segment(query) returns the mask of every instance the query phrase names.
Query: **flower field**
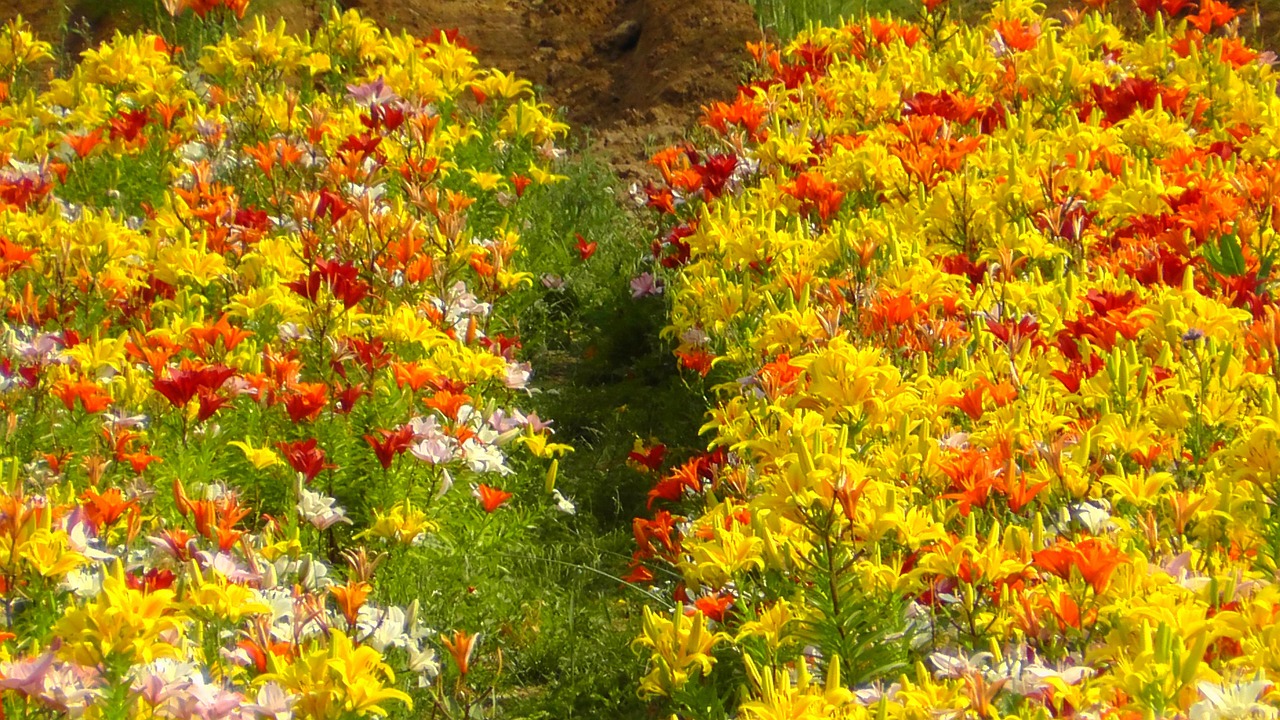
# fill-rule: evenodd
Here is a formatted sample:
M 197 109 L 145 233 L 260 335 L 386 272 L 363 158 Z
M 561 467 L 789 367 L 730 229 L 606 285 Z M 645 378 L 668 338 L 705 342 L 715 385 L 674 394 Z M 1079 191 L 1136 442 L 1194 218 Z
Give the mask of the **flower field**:
M 149 33 L 119 34 L 68 64 L 18 20 L 0 29 L 0 684 L 0 713 L 15 718 L 657 717 L 758 720 L 852 718 L 1263 718 L 1280 716 L 1280 517 L 1280 301 L 1280 100 L 1273 56 L 1239 39 L 1239 10 L 1217 0 L 1100 0 L 1052 15 L 1028 0 L 1002 0 L 973 25 L 945 0 L 926 0 L 913 17 L 869 16 L 749 47 L 754 63 L 737 97 L 709 104 L 685 141 L 652 156 L 653 181 L 633 186 L 636 214 L 565 151 L 568 128 L 523 79 L 483 66 L 465 39 L 446 30 L 418 39 L 337 9 L 307 34 L 268 24 L 241 0 L 175 0 Z
M 652 159 L 664 181 L 647 188 L 645 201 L 664 221 L 652 249 L 672 302 L 668 329 L 683 367 L 707 377 L 715 402 L 705 427 L 712 449 L 663 474 L 650 493 L 652 513 L 636 521 L 636 578 L 670 577 L 685 610 L 649 609 L 637 647 L 652 656 L 640 689 L 692 711 L 733 706 L 741 718 L 898 717 L 1273 717 L 1277 648 L 1277 342 L 1277 80 L 1271 61 L 1234 36 L 1235 9 L 1222 3 L 1141 2 L 1110 14 L 1102 2 L 1051 20 L 1028 2 L 998 2 L 978 27 L 952 23 L 944 3 L 926 2 L 919 23 L 877 17 L 803 33 L 787 47 L 755 46 L 756 78 L 738 97 L 706 108 L 704 140 L 664 150 Z
M 509 512 L 516 493 L 527 507 L 575 509 L 554 487 L 558 457 L 572 449 L 553 438 L 552 422 L 524 408 L 532 368 L 520 358 L 507 301 L 533 278 L 519 266 L 521 201 L 559 180 L 557 139 L 566 130 L 517 78 L 479 68 L 472 53 L 448 35 L 423 40 L 386 33 L 354 13 L 334 14 L 314 37 L 296 37 L 257 21 L 196 51 L 184 51 L 157 35 L 120 36 L 87 53 L 67 77 L 41 78 L 52 53 L 16 21 L 1 32 L 3 171 L 0 182 L 4 330 L 0 398 L 6 420 L 0 525 L 6 644 L 0 670 L 6 713 L 22 717 L 331 718 L 432 712 L 463 717 L 489 696 L 484 682 L 472 683 L 483 640 L 463 627 L 427 627 L 418 598 L 395 604 L 373 592 L 381 569 L 404 562 L 454 525 L 489 527 L 487 516 Z M 245 12 L 241 4 L 193 8 L 199 15 Z

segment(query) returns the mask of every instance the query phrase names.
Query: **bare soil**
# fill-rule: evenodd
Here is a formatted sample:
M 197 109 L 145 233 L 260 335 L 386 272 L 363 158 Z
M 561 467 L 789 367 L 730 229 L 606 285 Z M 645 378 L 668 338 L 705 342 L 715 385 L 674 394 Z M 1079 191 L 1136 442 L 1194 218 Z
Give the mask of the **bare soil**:
M 437 28 L 456 28 L 476 46 L 480 61 L 528 79 L 540 88 L 546 101 L 563 108 L 573 127 L 591 129 L 594 143 L 626 178 L 641 174 L 650 149 L 676 139 L 698 118 L 702 104 L 734 97 L 746 57 L 746 43 L 761 38 L 750 4 L 740 0 L 352 0 L 349 4 L 390 27 L 421 33 Z
M 734 97 L 746 57 L 745 44 L 762 37 L 749 3 L 739 0 L 347 0 L 343 3 L 390 28 L 423 35 L 437 29 L 457 29 L 476 49 L 480 62 L 533 81 L 546 101 L 564 110 L 567 120 L 627 178 L 642 176 L 650 150 L 679 138 L 696 120 L 703 104 Z M 0 0 L 0 21 L 21 13 L 46 39 L 59 40 L 72 55 L 119 29 L 129 30 L 138 25 L 140 0 L 78 0 L 67 5 L 49 0 Z M 296 32 L 307 29 L 319 21 L 314 0 L 256 0 L 252 5 L 272 17 L 284 17 Z

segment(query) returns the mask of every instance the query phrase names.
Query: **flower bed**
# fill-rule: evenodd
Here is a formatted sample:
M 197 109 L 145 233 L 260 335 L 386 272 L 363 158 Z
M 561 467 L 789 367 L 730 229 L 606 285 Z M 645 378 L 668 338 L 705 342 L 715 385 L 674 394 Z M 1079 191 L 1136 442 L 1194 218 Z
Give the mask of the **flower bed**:
M 183 49 L 156 35 L 120 36 L 86 53 L 67 77 L 50 77 L 50 48 L 14 22 L 0 31 L 0 299 L 5 322 L 0 351 L 0 453 L 5 459 L 0 504 L 0 585 L 5 611 L 0 683 L 8 716 L 337 718 L 431 710 L 465 714 L 489 696 L 474 678 L 481 638 L 460 628 L 427 628 L 418 599 L 395 604 L 374 593 L 379 566 L 411 556 L 443 529 L 479 524 L 516 506 L 573 509 L 552 487 L 563 445 L 552 441 L 550 423 L 520 408 L 532 373 L 504 307 L 531 276 L 520 269 L 520 203 L 557 179 L 555 140 L 567 129 L 534 100 L 528 83 L 478 66 L 467 46 L 447 33 L 425 40 L 384 32 L 352 12 L 335 14 L 313 36 L 297 37 L 257 20 L 205 46 Z M 225 23 L 245 2 L 204 2 L 195 9 Z
M 648 609 L 639 647 L 652 657 L 641 689 L 696 717 L 735 707 L 740 717 L 1273 717 L 1278 638 L 1277 391 L 1280 308 L 1275 297 L 1279 104 L 1271 53 L 1261 56 L 1233 35 L 1238 11 L 1222 3 L 1145 2 L 1115 11 L 1133 31 L 1124 30 L 1100 2 L 1055 21 L 1022 0 L 1001 1 L 976 27 L 955 24 L 934 0 L 915 23 L 873 18 L 802 34 L 788 47 L 755 46 L 756 78 L 736 99 L 706 108 L 707 142 L 664 150 L 652 159 L 664 179 L 641 196 L 664 220 L 652 257 L 665 276 L 680 363 L 712 384 L 715 403 L 705 427 L 713 449 L 665 474 L 650 492 L 652 515 L 634 521 L 638 548 L 632 580 L 670 587 L 682 609 Z

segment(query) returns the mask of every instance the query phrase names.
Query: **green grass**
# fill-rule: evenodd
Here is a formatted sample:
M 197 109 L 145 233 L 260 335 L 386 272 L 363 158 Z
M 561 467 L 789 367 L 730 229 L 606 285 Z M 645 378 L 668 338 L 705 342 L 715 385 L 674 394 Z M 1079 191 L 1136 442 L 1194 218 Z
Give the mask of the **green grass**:
M 630 530 L 633 517 L 645 513 L 646 494 L 653 480 L 624 464 L 635 437 L 656 437 L 667 443 L 675 460 L 697 451 L 697 431 L 705 406 L 700 390 L 686 384 L 658 332 L 665 323 L 665 304 L 659 298 L 632 299 L 627 280 L 639 272 L 648 234 L 631 212 L 619 206 L 615 189 L 619 181 L 606 165 L 585 155 L 561 171 L 570 177 L 565 183 L 536 189 L 538 195 L 524 198 L 523 265 L 537 275 L 532 297 L 519 316 L 526 357 L 534 364 L 535 405 L 542 416 L 556 419 L 557 440 L 572 444 L 577 450 L 562 460 L 557 487 L 576 502 L 579 514 L 508 554 L 512 567 L 544 589 L 536 605 L 542 622 L 540 636 L 522 652 L 513 672 L 528 695 L 513 699 L 507 716 L 537 718 L 643 717 L 649 711 L 635 693 L 643 663 L 628 647 L 638 630 L 639 591 L 619 582 L 634 548 Z M 591 259 L 582 262 L 573 246 L 578 233 L 599 245 Z M 545 288 L 540 276 L 558 270 L 564 286 Z
M 555 422 L 556 441 L 572 444 L 576 451 L 561 459 L 556 488 L 577 504 L 577 514 L 568 516 L 548 507 L 522 508 L 519 523 L 483 515 L 463 490 L 452 490 L 445 513 L 471 519 L 379 571 L 379 591 L 386 602 L 406 604 L 418 599 L 422 618 L 430 627 L 483 632 L 487 651 L 502 647 L 502 677 L 494 679 L 497 704 L 482 717 L 545 719 L 648 717 L 652 709 L 635 692 L 645 661 L 629 648 L 639 629 L 639 606 L 665 602 L 621 581 L 633 550 L 631 519 L 646 512 L 647 493 L 654 479 L 625 465 L 635 437 L 656 437 L 668 444 L 673 462 L 698 451 L 698 429 L 705 405 L 700 388 L 686 384 L 658 332 L 665 323 L 665 303 L 659 298 L 632 299 L 628 280 L 640 271 L 648 233 L 634 214 L 619 204 L 615 190 L 619 181 L 607 165 L 580 150 L 556 169 L 569 179 L 551 186 L 532 186 L 513 209 L 512 225 L 521 235 L 520 267 L 534 274 L 533 286 L 513 298 L 505 313 L 518 324 L 522 358 L 533 364 L 535 394 L 525 404 Z M 578 233 L 599 246 L 584 262 L 575 247 Z M 483 147 L 459 149 L 460 153 L 490 151 Z M 550 288 L 542 282 L 543 275 L 557 278 Z M 492 662 L 482 672 L 498 673 Z
M 912 18 L 918 11 L 919 3 L 914 0 L 751 0 L 762 29 L 784 40 L 789 39 L 812 25 L 839 25 L 842 19 L 849 19 L 871 14 L 891 13 Z

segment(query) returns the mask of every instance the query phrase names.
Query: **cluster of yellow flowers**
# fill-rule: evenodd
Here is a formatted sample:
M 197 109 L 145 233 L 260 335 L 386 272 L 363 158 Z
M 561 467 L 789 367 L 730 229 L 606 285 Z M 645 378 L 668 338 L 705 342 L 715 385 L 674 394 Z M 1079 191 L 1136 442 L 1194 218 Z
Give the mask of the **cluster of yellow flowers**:
M 1253 51 L 1236 34 L 1239 11 L 1215 0 L 1192 3 L 1152 0 L 1109 10 L 1102 1 L 1054 20 L 1030 0 L 1002 0 L 975 26 L 952 22 L 945 4 L 928 1 L 917 24 L 873 18 L 804 33 L 786 47 L 753 46 L 758 77 L 733 100 L 705 108 L 711 145 L 670 147 L 652 159 L 664 179 L 641 197 L 665 219 L 652 259 L 665 270 L 680 363 L 716 382 L 708 423 L 713 449 L 666 474 L 651 491 L 653 517 L 636 519 L 638 583 L 678 571 L 675 597 L 691 619 L 649 619 L 637 646 L 653 650 L 644 689 L 692 712 L 709 707 L 707 687 L 745 681 L 740 718 L 1275 717 L 1272 681 L 1280 677 L 1280 517 L 1280 353 L 1276 261 L 1280 255 L 1280 103 L 1273 54 Z
M 0 455 L 7 458 L 0 498 L 0 598 L 5 641 L 0 647 L 0 689 L 7 712 L 35 716 L 194 718 L 332 718 L 388 714 L 442 672 L 435 647 L 458 648 L 456 672 L 466 676 L 477 637 L 456 631 L 450 639 L 423 625 L 417 602 L 402 608 L 377 601 L 374 576 L 385 557 L 418 545 L 444 521 L 438 502 L 457 478 L 479 481 L 473 513 L 494 513 L 513 496 L 513 450 L 552 462 L 571 448 L 551 441 L 549 423 L 510 405 L 531 377 L 500 303 L 531 277 L 519 269 L 516 210 L 525 194 L 555 181 L 556 139 L 566 130 L 518 79 L 478 67 L 472 52 L 449 33 L 425 40 L 381 30 L 355 13 L 335 13 L 312 36 L 295 37 L 258 19 L 207 47 L 186 50 L 153 35 L 120 36 L 85 54 L 67 78 L 49 78 L 50 49 L 17 20 L 0 29 L 0 413 Z

